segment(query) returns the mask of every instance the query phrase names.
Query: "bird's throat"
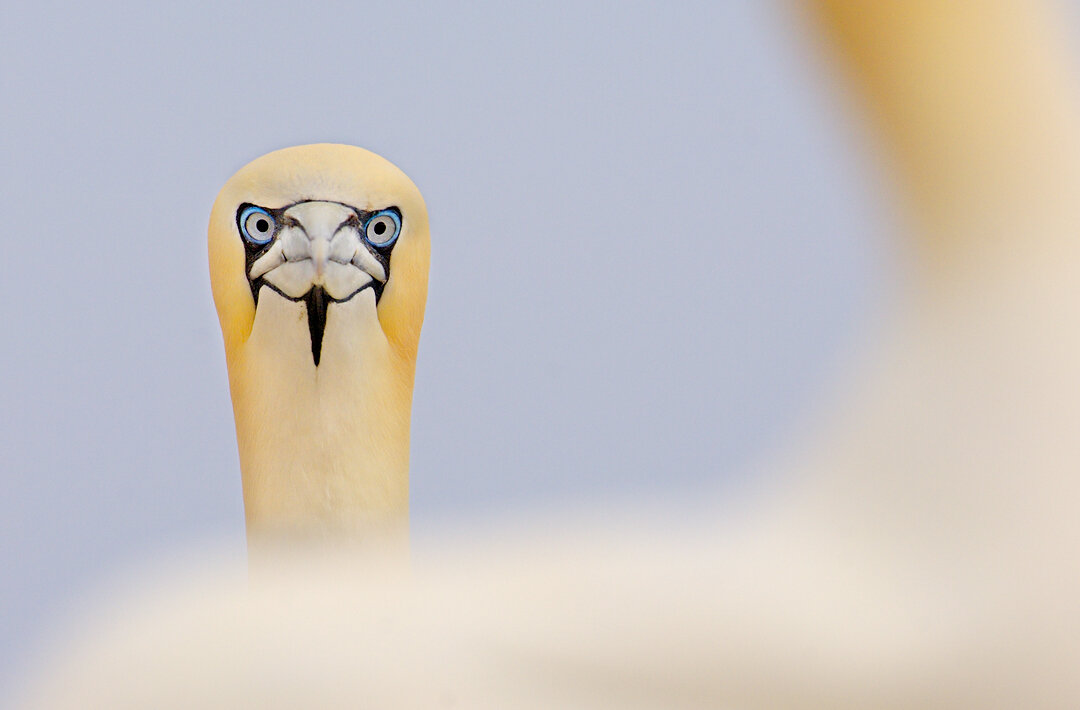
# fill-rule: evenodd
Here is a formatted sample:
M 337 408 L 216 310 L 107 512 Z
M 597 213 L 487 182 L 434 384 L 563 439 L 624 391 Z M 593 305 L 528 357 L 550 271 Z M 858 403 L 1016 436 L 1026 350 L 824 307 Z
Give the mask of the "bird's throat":
M 306 307 L 312 354 L 314 364 L 317 368 L 320 363 L 324 332 L 325 331 L 328 301 L 327 295 L 323 287 L 316 285 L 303 297 Z
M 236 351 L 228 351 L 249 539 L 368 538 L 383 529 L 404 529 L 408 518 L 409 417 L 412 391 L 412 370 L 383 332 L 370 288 L 343 302 L 334 301 L 320 289 L 295 301 L 264 292 L 249 339 Z M 333 314 L 323 332 L 322 324 L 333 310 Z M 304 327 L 305 313 L 312 327 Z

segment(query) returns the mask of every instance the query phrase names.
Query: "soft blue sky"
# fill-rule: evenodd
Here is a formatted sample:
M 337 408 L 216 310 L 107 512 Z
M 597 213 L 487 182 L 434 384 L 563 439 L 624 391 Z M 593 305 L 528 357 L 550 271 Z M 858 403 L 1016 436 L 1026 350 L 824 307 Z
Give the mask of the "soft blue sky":
M 137 7 L 106 1 L 82 11 L 39 3 L 5 2 L 0 10 L 0 80 L 4 257 L 0 282 L 4 313 L 0 424 L 0 678 L 49 622 L 92 585 L 175 546 L 212 535 L 242 545 L 242 500 L 222 347 L 209 292 L 205 250 L 206 217 L 219 187 L 242 163 L 281 146 L 318 141 L 353 142 L 381 153 L 408 172 L 425 195 L 431 216 L 433 251 L 430 297 L 415 394 L 412 487 L 415 524 L 567 505 L 606 508 L 621 500 L 686 499 L 717 492 L 778 445 L 809 411 L 833 364 L 886 299 L 890 280 L 879 176 L 863 152 L 865 137 L 797 18 L 784 3 L 574 3 L 560 9 L 477 2 L 454 10 L 447 4 L 264 4 L 174 3 Z

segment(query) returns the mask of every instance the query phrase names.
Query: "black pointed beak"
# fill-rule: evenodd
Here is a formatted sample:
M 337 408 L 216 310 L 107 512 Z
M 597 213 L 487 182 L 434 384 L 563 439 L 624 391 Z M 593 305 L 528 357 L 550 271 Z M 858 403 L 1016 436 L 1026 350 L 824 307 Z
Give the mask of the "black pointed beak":
M 311 342 L 311 347 L 314 364 L 317 368 L 320 362 L 322 345 L 326 322 L 328 298 L 323 286 L 314 286 L 304 297 L 307 313 L 307 317 Z

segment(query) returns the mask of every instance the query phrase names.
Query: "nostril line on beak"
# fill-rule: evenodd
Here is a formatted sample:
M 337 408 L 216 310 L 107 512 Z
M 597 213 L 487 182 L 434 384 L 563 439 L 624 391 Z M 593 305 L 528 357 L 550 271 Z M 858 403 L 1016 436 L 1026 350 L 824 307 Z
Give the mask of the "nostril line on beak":
M 326 239 L 316 238 L 311 241 L 311 257 L 314 263 L 316 273 L 319 277 L 323 276 L 325 272 L 329 254 L 329 243 Z

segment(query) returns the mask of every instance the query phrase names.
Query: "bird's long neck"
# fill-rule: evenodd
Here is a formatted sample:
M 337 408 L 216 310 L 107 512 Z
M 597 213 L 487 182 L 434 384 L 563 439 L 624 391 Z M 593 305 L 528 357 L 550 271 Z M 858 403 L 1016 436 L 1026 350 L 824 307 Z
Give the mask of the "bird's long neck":
M 413 376 L 413 361 L 399 357 L 379 326 L 371 291 L 362 292 L 348 302 L 330 304 L 319 366 L 313 362 L 304 303 L 289 301 L 263 290 L 250 338 L 230 358 L 230 377 L 238 437 L 249 542 L 316 537 L 353 538 L 387 534 L 403 538 L 408 522 L 409 427 Z
M 1009 261 L 1044 245 L 1035 240 L 1050 238 L 1063 222 L 1076 223 L 1076 188 L 1080 187 L 1080 139 L 1075 128 L 1080 117 L 1067 46 L 1062 35 L 1063 18 L 1055 19 L 1050 4 L 1029 0 L 967 0 L 945 3 L 922 0 L 885 0 L 860 4 L 839 0 L 813 0 L 811 4 L 825 27 L 841 64 L 866 102 L 869 117 L 897 176 L 905 213 L 915 218 L 907 227 L 918 237 L 913 245 L 921 276 L 940 282 L 956 282 L 958 272 L 970 272 L 976 261 Z
M 814 0 L 843 61 L 865 98 L 909 209 L 916 262 L 905 304 L 820 440 L 815 466 L 830 482 L 818 492 L 835 521 L 849 514 L 861 531 L 880 531 L 891 543 L 920 545 L 918 556 L 949 550 L 959 557 L 975 548 L 997 551 L 1000 544 L 1041 535 L 1048 539 L 1075 540 L 1074 524 L 1080 488 L 1075 472 L 1080 462 L 1076 433 L 1080 412 L 1080 268 L 1080 151 L 1075 130 L 1080 118 L 1065 52 L 1043 5 L 1035 1 L 965 0 L 950 3 L 900 0 L 860 3 Z

